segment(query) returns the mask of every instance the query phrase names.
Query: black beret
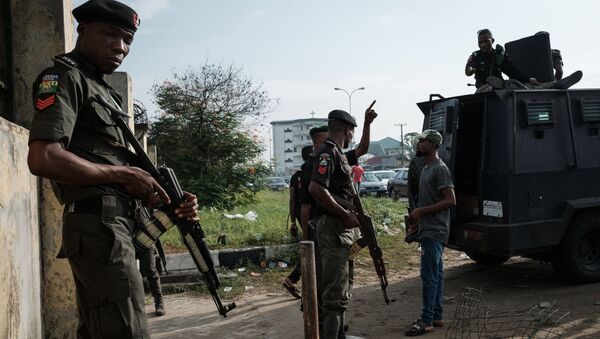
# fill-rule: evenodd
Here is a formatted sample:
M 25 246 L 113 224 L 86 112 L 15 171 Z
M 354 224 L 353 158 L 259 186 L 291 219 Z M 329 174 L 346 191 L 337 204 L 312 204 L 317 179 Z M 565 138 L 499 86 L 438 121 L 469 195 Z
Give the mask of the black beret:
M 301 155 L 303 160 L 305 160 L 310 156 L 313 151 L 313 146 L 311 145 L 307 146 L 304 146 L 301 151 Z
M 354 127 L 358 127 L 355 119 L 348 112 L 341 110 L 334 110 L 329 113 L 328 118 L 330 120 L 337 120 L 345 123 Z
M 138 14 L 131 8 L 120 2 L 112 0 L 90 0 L 75 8 L 72 12 L 75 18 L 79 23 L 102 22 L 113 24 L 133 34 L 135 33 L 139 25 L 140 21 Z
M 309 133 L 310 137 L 313 137 L 316 133 L 327 132 L 328 132 L 328 127 L 327 125 L 323 125 L 323 126 L 314 127 L 310 129 Z

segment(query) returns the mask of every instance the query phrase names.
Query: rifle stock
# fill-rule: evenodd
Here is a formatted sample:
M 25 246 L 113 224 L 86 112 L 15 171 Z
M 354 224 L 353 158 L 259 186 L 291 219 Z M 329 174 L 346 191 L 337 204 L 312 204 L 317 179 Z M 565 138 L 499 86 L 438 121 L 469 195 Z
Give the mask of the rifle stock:
M 129 116 L 112 105 L 102 96 L 97 95 L 96 100 L 110 111 L 112 118 L 123 133 L 125 138 L 133 147 L 141 162 L 141 167 L 149 173 L 167 193 L 171 201 L 170 205 L 163 205 L 149 217 L 142 221 L 145 227 L 139 230 L 135 235 L 136 246 L 151 246 L 165 232 L 170 228 L 176 225 L 184 243 L 208 287 L 219 313 L 225 318 L 228 312 L 236 307 L 236 303 L 223 304 L 218 293 L 220 281 L 215 270 L 211 255 L 205 240 L 205 236 L 200 224 L 196 221 L 191 221 L 177 217 L 174 211 L 185 199 L 183 192 L 173 170 L 166 167 L 156 168 L 145 152 L 128 125 L 122 118 Z

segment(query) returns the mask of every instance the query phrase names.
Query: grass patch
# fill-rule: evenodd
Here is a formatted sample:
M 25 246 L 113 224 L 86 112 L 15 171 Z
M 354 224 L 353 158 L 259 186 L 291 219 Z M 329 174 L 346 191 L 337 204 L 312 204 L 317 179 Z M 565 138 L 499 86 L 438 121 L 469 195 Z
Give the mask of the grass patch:
M 208 245 L 211 249 L 230 248 L 290 243 L 295 241 L 288 232 L 289 191 L 257 191 L 257 202 L 249 205 L 240 207 L 227 211 L 206 208 L 199 211 L 200 222 L 205 234 Z M 186 250 L 181 242 L 178 230 L 172 228 L 160 238 L 168 252 L 181 252 Z M 228 219 L 223 214 L 240 214 L 245 215 L 250 211 L 256 212 L 257 216 L 255 222 L 243 219 Z M 226 236 L 227 244 L 218 242 L 219 236 Z
M 246 206 L 236 208 L 230 211 L 225 211 L 213 209 L 203 209 L 199 212 L 200 222 L 204 231 L 209 248 L 213 249 L 228 248 L 233 248 L 291 243 L 298 240 L 289 234 L 288 216 L 289 204 L 289 190 L 282 191 L 257 191 L 257 202 Z M 371 215 L 380 235 L 384 235 L 386 230 L 397 233 L 403 226 L 403 218 L 406 213 L 406 204 L 387 198 L 366 197 L 362 199 L 367 214 Z M 173 228 L 161 237 L 161 241 L 167 252 L 185 252 L 185 248 L 181 242 L 178 230 Z M 256 221 L 250 221 L 243 219 L 228 219 L 223 214 L 240 214 L 244 215 L 250 211 L 256 212 L 257 216 Z M 225 236 L 227 240 L 226 245 L 218 241 L 220 236 Z
M 215 248 L 226 247 L 216 242 L 219 235 L 226 234 L 229 240 L 227 247 L 242 247 L 246 246 L 287 243 L 296 241 L 289 236 L 286 225 L 289 191 L 280 192 L 263 191 L 258 193 L 257 203 L 226 212 L 232 214 L 238 213 L 244 214 L 251 210 L 259 215 L 255 222 L 240 219 L 227 219 L 222 216 L 223 211 L 200 211 L 201 222 L 210 247 Z M 406 212 L 406 204 L 387 198 L 364 197 L 362 201 L 367 213 L 372 216 L 388 274 L 388 278 L 413 266 L 419 266 L 414 244 L 409 245 L 404 242 L 404 216 Z M 222 283 L 219 292 L 224 300 L 231 300 L 253 293 L 268 293 L 288 295 L 281 285 L 286 276 L 291 272 L 298 261 L 298 253 L 287 254 L 288 268 L 269 268 L 247 263 L 233 269 L 217 268 L 218 272 L 225 273 L 232 272 L 237 274 L 236 278 L 221 278 Z M 375 283 L 377 279 L 368 249 L 364 248 L 356 258 L 356 272 L 357 284 Z M 171 251 L 184 251 L 177 231 L 172 230 L 167 234 L 160 239 Z M 190 287 L 186 290 L 205 296 L 209 295 L 205 284 L 201 283 Z M 228 293 L 222 289 L 228 286 L 232 288 Z M 251 276 L 251 272 L 259 273 L 259 276 Z M 261 238 L 257 240 L 256 234 L 262 234 Z M 243 268 L 242 273 L 237 269 Z

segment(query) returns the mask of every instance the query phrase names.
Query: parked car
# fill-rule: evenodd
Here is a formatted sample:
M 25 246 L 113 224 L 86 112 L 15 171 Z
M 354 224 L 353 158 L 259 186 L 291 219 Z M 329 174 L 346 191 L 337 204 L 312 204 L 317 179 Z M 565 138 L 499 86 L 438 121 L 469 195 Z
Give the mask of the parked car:
M 282 177 L 271 177 L 267 178 L 267 187 L 270 189 L 274 191 L 280 191 L 285 189 L 289 187 L 284 178 Z
M 403 196 L 406 197 L 408 188 L 408 168 L 399 168 L 394 177 L 388 180 L 387 185 L 387 191 L 389 196 L 395 198 L 393 199 L 398 199 Z
M 379 170 L 375 171 L 370 171 L 387 186 L 387 183 L 389 179 L 393 178 L 396 174 L 396 172 L 392 170 Z
M 360 190 L 359 195 L 363 196 L 366 195 L 373 194 L 379 197 L 387 195 L 387 187 L 374 173 L 370 172 L 365 172 L 362 176 L 362 182 L 360 186 Z

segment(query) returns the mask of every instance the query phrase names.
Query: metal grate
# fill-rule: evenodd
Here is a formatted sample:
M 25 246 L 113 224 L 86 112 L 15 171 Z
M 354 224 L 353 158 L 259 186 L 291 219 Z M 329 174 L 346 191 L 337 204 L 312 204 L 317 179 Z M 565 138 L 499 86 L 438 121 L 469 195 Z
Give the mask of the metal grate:
M 436 111 L 432 111 L 430 115 L 429 128 L 432 129 L 439 131 L 441 133 L 443 133 L 446 127 L 446 109 L 444 108 Z
M 554 124 L 555 118 L 552 101 L 526 101 L 527 117 L 527 121 L 528 125 Z
M 561 338 L 578 332 L 568 333 L 569 329 L 573 328 L 576 324 L 571 313 L 561 309 L 555 304 L 547 302 L 542 302 L 526 310 L 516 310 L 499 312 L 490 309 L 483 299 L 483 291 L 467 287 L 459 296 L 455 314 L 446 332 L 446 338 L 456 339 L 471 338 L 487 338 L 491 339 L 502 338 Z
M 581 107 L 581 111 L 583 122 L 600 122 L 600 100 L 596 99 L 582 99 L 580 107 Z

